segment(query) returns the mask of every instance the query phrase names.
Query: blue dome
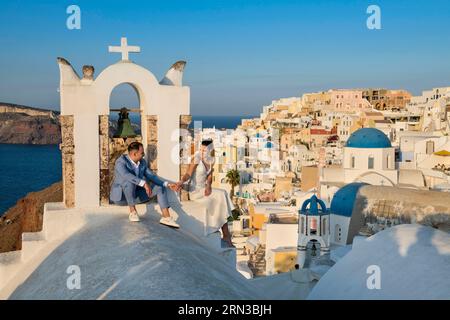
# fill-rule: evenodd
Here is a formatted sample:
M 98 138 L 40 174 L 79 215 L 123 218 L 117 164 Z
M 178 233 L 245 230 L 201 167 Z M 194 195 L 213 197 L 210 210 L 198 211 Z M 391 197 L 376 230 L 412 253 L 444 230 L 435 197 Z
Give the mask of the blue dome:
M 355 148 L 391 148 L 391 143 L 387 136 L 381 131 L 377 129 L 373 128 L 363 128 L 356 131 L 349 137 L 345 146 Z
M 339 189 L 335 194 L 331 202 L 330 209 L 331 213 L 334 214 L 347 217 L 351 217 L 356 196 L 360 187 L 368 184 L 365 183 L 350 183 Z
M 265 146 L 267 148 L 272 148 L 273 146 L 272 142 L 268 141 Z
M 314 194 L 310 199 L 306 200 L 302 205 L 300 212 L 301 214 L 308 215 L 321 215 L 328 214 L 328 211 L 325 204 L 322 200 L 317 198 Z

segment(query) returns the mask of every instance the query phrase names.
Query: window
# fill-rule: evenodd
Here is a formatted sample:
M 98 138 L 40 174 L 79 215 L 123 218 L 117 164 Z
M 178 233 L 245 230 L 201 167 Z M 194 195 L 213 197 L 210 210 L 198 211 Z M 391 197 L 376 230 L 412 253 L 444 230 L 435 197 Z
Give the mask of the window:
M 312 236 L 313 235 L 317 234 L 317 219 L 315 218 L 310 218 L 310 225 L 309 232 Z
M 341 228 L 339 224 L 336 224 L 335 227 L 335 242 L 340 242 L 342 237 L 341 236 L 342 229 Z
M 371 156 L 369 156 L 368 161 L 368 169 L 373 169 L 374 167 L 374 158 L 371 154 Z
M 351 168 L 355 168 L 355 156 L 351 156 Z

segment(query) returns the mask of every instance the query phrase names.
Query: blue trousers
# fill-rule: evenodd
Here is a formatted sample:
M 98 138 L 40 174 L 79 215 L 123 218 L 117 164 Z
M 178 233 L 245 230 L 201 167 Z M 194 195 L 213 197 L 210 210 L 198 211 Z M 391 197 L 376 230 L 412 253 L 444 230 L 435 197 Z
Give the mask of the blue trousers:
M 125 182 L 122 186 L 122 197 L 120 201 L 114 201 L 115 204 L 120 205 L 125 205 L 132 206 L 141 203 L 149 201 L 150 199 L 145 191 L 145 189 L 130 182 Z M 167 187 L 162 187 L 152 184 L 151 191 L 152 191 L 151 196 L 152 198 L 156 196 L 159 205 L 161 209 L 168 208 L 170 207 L 167 194 Z

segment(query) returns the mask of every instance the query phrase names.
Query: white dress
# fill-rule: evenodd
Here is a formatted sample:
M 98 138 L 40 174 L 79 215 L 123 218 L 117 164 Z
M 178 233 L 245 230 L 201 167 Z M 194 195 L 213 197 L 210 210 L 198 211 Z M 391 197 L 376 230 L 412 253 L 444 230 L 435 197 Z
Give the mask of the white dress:
M 207 177 L 211 171 L 211 169 L 208 170 L 206 166 L 202 160 L 199 151 L 194 154 L 195 163 L 199 163 L 196 169 L 193 173 L 189 185 L 189 194 L 190 200 L 203 201 L 206 203 L 207 209 L 207 214 L 208 234 L 215 232 L 221 228 L 226 223 L 228 218 L 231 214 L 231 212 L 234 208 L 228 193 L 225 189 L 213 188 L 209 196 L 204 195 Z M 211 168 L 214 167 L 212 163 Z

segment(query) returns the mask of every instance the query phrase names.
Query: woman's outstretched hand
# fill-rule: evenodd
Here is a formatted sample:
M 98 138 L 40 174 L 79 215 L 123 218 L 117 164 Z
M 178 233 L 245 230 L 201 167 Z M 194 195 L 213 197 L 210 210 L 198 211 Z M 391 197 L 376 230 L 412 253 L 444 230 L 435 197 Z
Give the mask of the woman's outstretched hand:
M 175 183 L 169 183 L 168 186 L 171 190 L 175 192 L 179 192 L 181 188 L 183 183 L 180 181 L 174 184 Z

